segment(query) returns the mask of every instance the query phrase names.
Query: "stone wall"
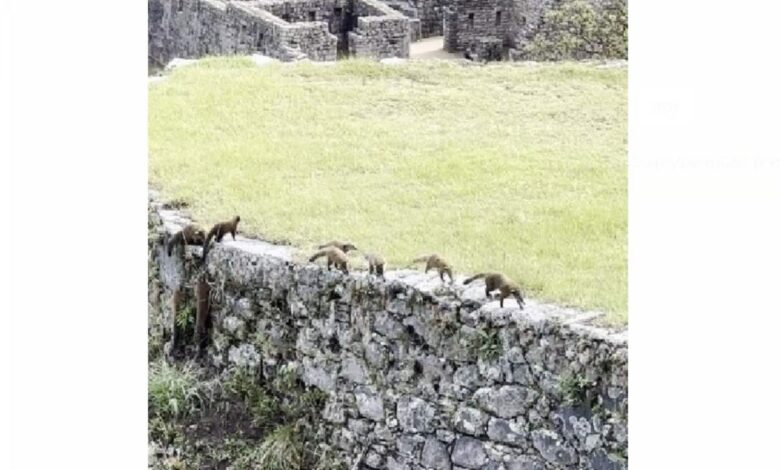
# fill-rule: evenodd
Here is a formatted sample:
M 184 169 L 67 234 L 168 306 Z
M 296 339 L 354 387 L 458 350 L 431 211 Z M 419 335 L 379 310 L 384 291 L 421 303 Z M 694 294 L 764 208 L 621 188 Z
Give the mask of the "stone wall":
M 256 52 L 283 60 L 306 57 L 318 61 L 336 60 L 338 51 L 347 52 L 354 48 L 355 55 L 369 57 L 408 57 L 409 20 L 394 10 L 374 0 L 261 0 L 245 1 L 211 0 L 149 0 L 149 55 L 151 61 L 163 64 L 174 57 L 196 58 L 208 55 L 246 54 Z M 353 31 L 358 35 L 352 48 L 349 33 Z M 402 35 L 408 40 L 399 40 Z
M 206 271 L 211 286 L 211 323 L 204 355 L 211 368 L 221 371 L 241 367 L 259 370 L 264 377 L 273 377 L 280 369 L 297 371 L 302 382 L 329 394 L 319 425 L 331 449 L 351 468 L 394 469 L 625 469 L 627 465 L 627 334 L 591 326 L 597 314 L 556 307 L 529 299 L 521 312 L 512 300 L 502 308 L 485 298 L 480 281 L 464 287 L 460 275 L 453 286 L 443 286 L 437 275 L 408 270 L 387 272 L 384 280 L 356 271 L 346 275 L 312 263 L 298 264 L 295 249 L 240 237 L 235 241 L 227 239 L 211 248 Z M 181 349 L 182 337 L 175 346 L 170 339 L 174 320 L 171 298 L 174 292 L 187 290 L 199 274 L 200 247 L 192 247 L 168 257 L 161 241 L 189 222 L 184 214 L 151 201 L 150 216 L 150 343 L 165 343 L 169 355 Z
M 358 57 L 370 57 L 378 59 L 392 57 L 408 57 L 410 39 L 409 20 L 401 14 L 384 4 L 376 0 L 355 0 L 355 12 L 360 15 L 357 19 L 357 28 L 349 34 L 349 49 L 351 54 Z
M 450 4 L 453 0 L 382 0 L 384 3 L 400 12 L 414 21 L 412 40 L 434 36 L 439 36 L 443 34 L 442 28 L 444 11 L 445 7 Z

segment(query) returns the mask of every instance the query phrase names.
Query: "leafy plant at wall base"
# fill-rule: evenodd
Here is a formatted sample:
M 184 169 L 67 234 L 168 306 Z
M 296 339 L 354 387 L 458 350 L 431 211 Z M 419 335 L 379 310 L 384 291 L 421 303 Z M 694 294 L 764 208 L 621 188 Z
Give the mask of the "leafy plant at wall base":
M 194 317 L 194 309 L 189 304 L 181 309 L 181 311 L 176 313 L 176 326 L 181 330 L 186 330 L 194 325 L 195 318 Z

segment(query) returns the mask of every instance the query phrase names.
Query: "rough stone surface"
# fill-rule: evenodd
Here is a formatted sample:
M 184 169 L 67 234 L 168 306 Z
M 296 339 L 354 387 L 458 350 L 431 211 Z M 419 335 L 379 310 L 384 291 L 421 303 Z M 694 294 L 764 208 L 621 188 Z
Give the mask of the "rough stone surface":
M 433 438 L 428 438 L 423 448 L 421 462 L 423 466 L 436 470 L 450 470 L 452 466 L 450 459 L 450 455 L 445 444 Z
M 424 432 L 431 432 L 431 422 L 435 412 L 433 407 L 428 403 L 421 399 L 416 397 L 405 396 L 398 401 L 397 410 L 397 415 L 401 428 L 406 431 L 415 433 Z
M 482 408 L 492 414 L 502 418 L 512 418 L 525 413 L 534 402 L 538 394 L 534 389 L 527 387 L 507 385 L 495 388 L 480 388 L 474 395 L 476 400 Z
M 355 394 L 357 407 L 359 414 L 375 421 L 384 421 L 384 408 L 382 398 L 374 394 L 360 393 L 361 392 Z
M 522 445 L 525 441 L 525 435 L 526 433 L 522 426 L 514 422 L 498 418 L 491 418 L 488 424 L 488 436 L 492 441 L 504 443 L 510 445 Z
M 566 466 L 575 464 L 577 460 L 577 456 L 574 450 L 562 440 L 560 436 L 553 431 L 545 430 L 534 430 L 531 434 L 534 448 L 535 447 L 544 459 L 553 464 Z
M 528 300 L 523 312 L 512 306 L 496 310 L 484 296 L 484 288 L 458 285 L 443 290 L 436 276 L 426 276 L 417 271 L 385 271 L 385 281 L 358 271 L 345 275 L 314 264 L 294 264 L 294 249 L 238 236 L 211 247 L 206 272 L 213 287 L 212 318 L 203 361 L 225 374 L 238 366 L 256 369 L 268 380 L 282 371 L 294 372 L 306 386 L 319 388 L 327 397 L 317 432 L 330 437 L 323 443 L 351 468 L 362 454 L 363 467 L 416 470 L 424 468 L 542 470 L 557 468 L 625 469 L 627 449 L 627 341 L 624 333 L 595 327 L 588 323 L 594 315 Z M 174 291 L 192 284 L 199 271 L 200 246 L 166 255 L 161 237 L 149 236 L 151 254 L 149 336 L 168 352 L 185 350 L 195 340 L 172 336 L 175 315 L 171 300 Z M 172 235 L 191 220 L 184 214 L 151 200 L 151 233 Z M 493 321 L 504 348 L 495 360 L 484 362 L 472 353 L 468 342 Z
M 452 454 L 452 462 L 457 465 L 466 468 L 473 469 L 482 468 L 488 462 L 488 458 L 481 441 L 467 437 L 460 437 L 455 443 Z
M 460 407 L 456 413 L 454 419 L 455 429 L 459 432 L 470 435 L 477 436 L 485 435 L 485 429 L 489 416 L 483 412 L 477 409 L 469 407 Z

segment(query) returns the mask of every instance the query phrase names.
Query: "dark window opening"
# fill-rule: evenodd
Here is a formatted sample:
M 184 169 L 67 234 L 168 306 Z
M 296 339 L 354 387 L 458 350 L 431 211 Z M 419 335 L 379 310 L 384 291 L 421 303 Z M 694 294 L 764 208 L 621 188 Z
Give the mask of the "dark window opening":
M 284 21 L 289 23 L 290 21 L 290 15 L 286 13 L 282 15 L 282 18 Z
M 259 33 L 259 34 L 257 37 L 256 47 L 261 49 L 264 38 L 264 34 L 263 33 Z
M 498 11 L 496 12 L 495 25 L 500 25 L 501 23 L 501 18 L 502 12 L 500 11 Z
M 182 12 L 184 8 L 184 0 L 179 0 L 178 3 L 178 12 Z
M 241 25 L 241 30 L 242 34 L 245 34 L 246 32 L 247 26 L 244 24 Z
M 316 11 L 309 11 L 308 15 L 309 21 L 316 21 Z
M 340 17 L 342 14 L 342 9 L 341 7 L 337 7 L 333 9 L 334 13 L 334 16 Z
M 468 15 L 468 19 L 469 27 L 473 27 L 474 25 L 474 13 L 469 13 Z

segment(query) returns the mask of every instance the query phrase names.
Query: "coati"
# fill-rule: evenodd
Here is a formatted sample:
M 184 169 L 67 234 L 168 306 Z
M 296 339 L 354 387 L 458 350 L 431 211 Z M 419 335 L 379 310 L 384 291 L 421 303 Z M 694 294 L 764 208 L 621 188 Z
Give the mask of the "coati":
M 500 290 L 500 307 L 503 307 L 503 300 L 511 295 L 515 297 L 521 310 L 524 308 L 524 300 L 520 288 L 517 284 L 502 273 L 480 273 L 469 278 L 464 281 L 464 285 L 468 284 L 476 279 L 485 278 L 485 291 L 486 297 L 490 298 L 490 293 L 496 290 Z
M 199 279 L 195 287 L 195 296 L 197 301 L 196 312 L 196 317 L 195 336 L 196 342 L 200 350 L 204 349 L 206 342 L 206 332 L 209 315 L 209 299 L 210 287 L 204 276 Z
M 171 334 L 171 355 L 175 352 L 177 345 L 178 341 L 178 337 L 176 324 L 177 316 L 179 312 L 180 307 L 183 301 L 184 294 L 180 288 L 176 288 L 173 292 L 171 299 L 171 309 L 172 313 L 171 318 L 171 324 L 170 328 Z
M 348 270 L 347 265 L 348 259 L 345 253 L 341 249 L 331 246 L 327 246 L 316 253 L 309 259 L 310 263 L 323 256 L 327 257 L 327 267 L 329 271 L 332 265 L 334 265 L 346 274 L 348 274 Z
M 380 277 L 384 277 L 384 270 L 385 260 L 381 256 L 371 253 L 364 253 L 364 257 L 369 265 L 369 274 L 375 274 Z
M 349 242 L 345 242 L 337 240 L 334 240 L 319 246 L 318 245 L 318 249 L 321 249 L 329 247 L 335 247 L 341 249 L 344 253 L 348 253 L 351 250 L 357 250 L 356 246 Z
M 180 231 L 170 238 L 167 244 L 167 252 L 168 256 L 172 256 L 173 248 L 178 244 L 183 245 L 204 245 L 206 238 L 204 230 L 193 224 L 187 225 Z
M 425 262 L 426 264 L 425 273 L 434 268 L 438 269 L 442 282 L 444 282 L 444 276 L 445 272 L 449 276 L 451 284 L 453 281 L 452 268 L 445 260 L 436 254 L 433 254 L 428 256 L 424 256 L 414 259 L 413 263 Z
M 240 222 L 240 216 L 237 215 L 229 221 L 215 224 L 209 232 L 205 240 L 202 260 L 205 263 L 208 251 L 208 249 L 211 239 L 214 238 L 217 242 L 221 242 L 222 238 L 228 233 L 230 233 L 234 241 L 238 223 Z

